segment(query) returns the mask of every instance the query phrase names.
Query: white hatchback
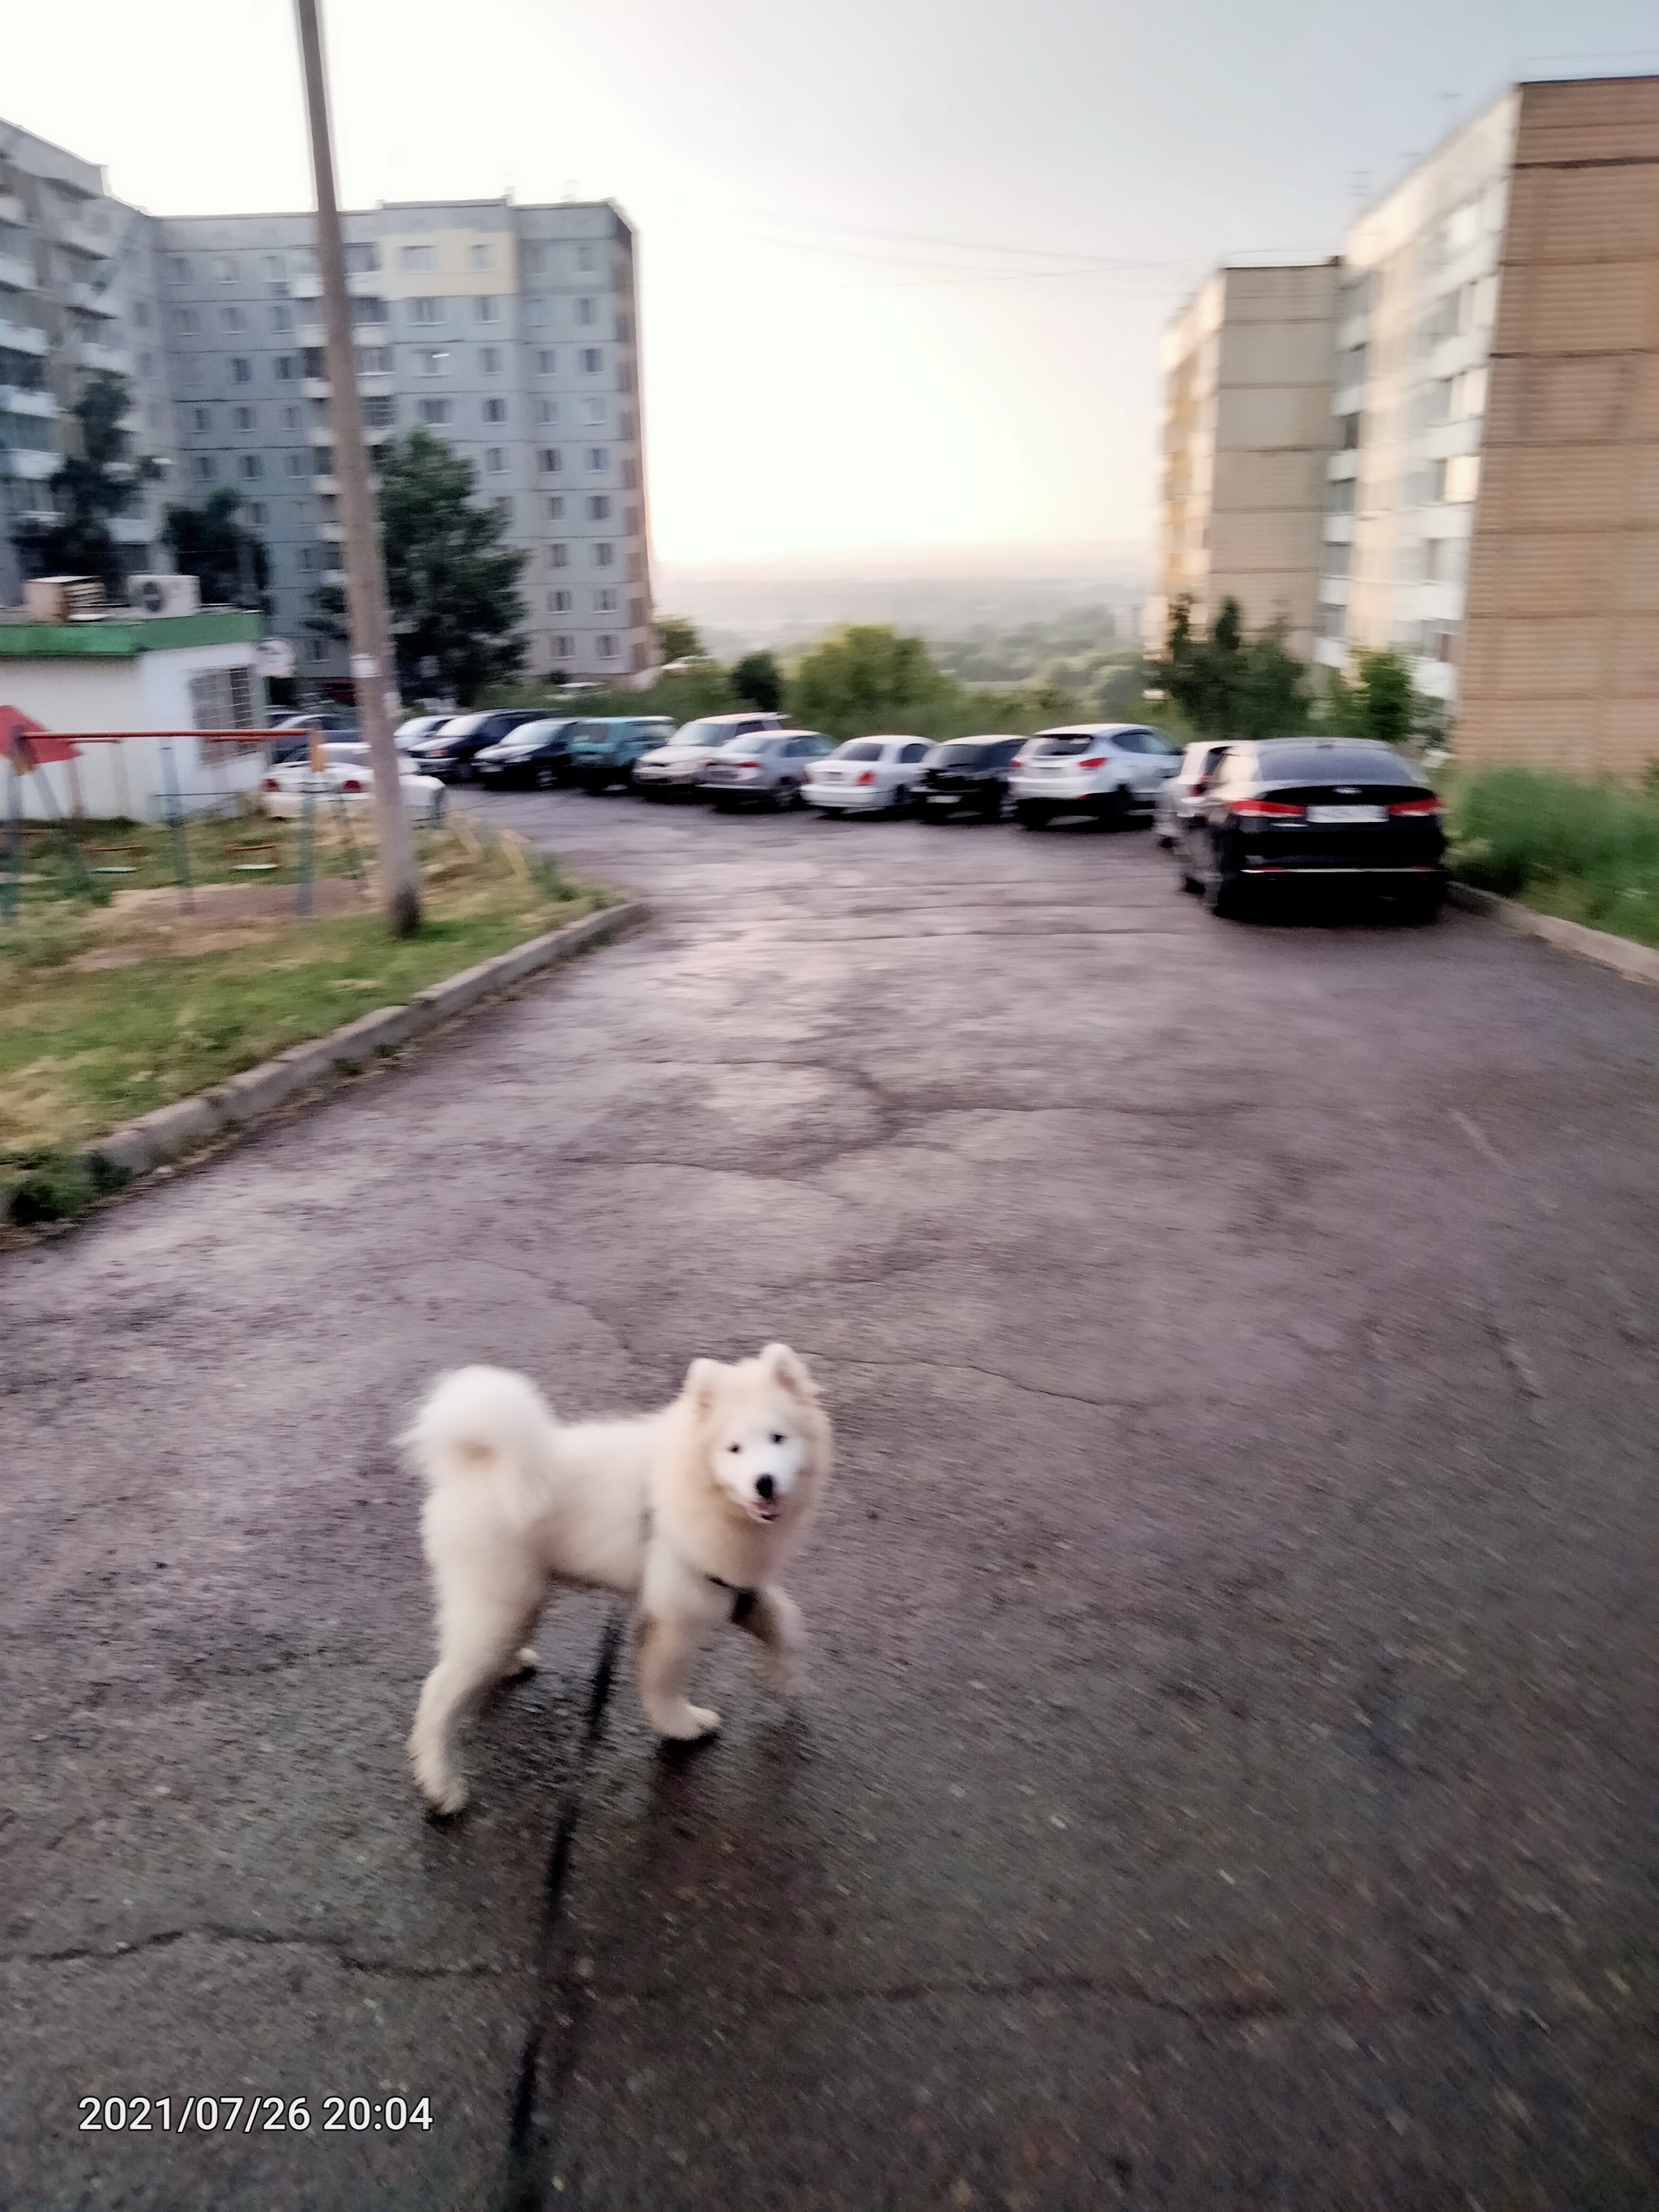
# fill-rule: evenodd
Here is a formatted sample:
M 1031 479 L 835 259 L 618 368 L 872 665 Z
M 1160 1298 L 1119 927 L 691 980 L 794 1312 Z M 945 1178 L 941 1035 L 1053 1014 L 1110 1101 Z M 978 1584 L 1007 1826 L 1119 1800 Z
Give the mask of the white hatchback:
M 801 796 L 825 814 L 905 810 L 910 805 L 916 783 L 934 746 L 927 741 L 908 736 L 873 736 L 848 740 L 826 758 L 811 763 Z
M 295 820 L 304 816 L 308 796 L 313 808 L 326 810 L 339 803 L 358 809 L 373 805 L 373 776 L 369 748 L 366 744 L 325 744 L 323 768 L 319 775 L 304 760 L 270 769 L 261 781 L 260 798 L 261 811 L 273 818 Z M 400 787 L 409 818 L 418 825 L 434 826 L 442 821 L 447 796 L 446 787 L 439 779 L 416 772 L 400 759 Z
M 1027 742 L 1013 765 L 1009 784 L 1018 821 L 1028 829 L 1041 829 L 1060 815 L 1084 813 L 1114 825 L 1151 815 L 1160 785 L 1179 767 L 1180 749 L 1160 732 L 1146 725 L 1073 725 L 1042 732 Z

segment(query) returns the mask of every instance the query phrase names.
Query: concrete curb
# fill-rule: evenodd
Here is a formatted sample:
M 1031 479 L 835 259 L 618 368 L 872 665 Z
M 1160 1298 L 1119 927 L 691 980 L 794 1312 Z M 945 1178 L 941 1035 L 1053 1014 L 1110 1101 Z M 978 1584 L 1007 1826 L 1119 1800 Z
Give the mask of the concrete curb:
M 1516 902 L 1454 880 L 1447 888 L 1450 902 L 1468 911 L 1484 915 L 1521 933 L 1537 939 L 1573 955 L 1609 967 L 1632 981 L 1659 985 L 1659 951 L 1569 920 L 1538 913 Z
M 644 902 L 633 901 L 593 913 L 434 984 L 403 1006 L 380 1008 L 204 1091 L 124 1124 L 82 1148 L 82 1156 L 136 1176 L 212 1139 L 240 1127 L 298 1095 L 402 1045 L 535 973 L 557 965 L 639 925 L 649 913 Z

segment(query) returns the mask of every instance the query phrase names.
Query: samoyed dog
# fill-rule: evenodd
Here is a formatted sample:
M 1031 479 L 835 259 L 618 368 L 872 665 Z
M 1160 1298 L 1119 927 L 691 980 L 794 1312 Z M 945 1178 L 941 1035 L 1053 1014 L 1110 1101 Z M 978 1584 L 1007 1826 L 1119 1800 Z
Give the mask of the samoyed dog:
M 765 1645 L 775 1686 L 793 1686 L 802 1638 L 799 1611 L 777 1581 L 800 1542 L 831 1472 L 831 1427 L 805 1364 L 787 1346 L 775 1343 L 738 1364 L 694 1360 L 677 1400 L 647 1416 L 569 1425 L 561 1422 L 528 1379 L 482 1365 L 448 1374 L 434 1388 L 403 1443 L 428 1484 L 422 1533 L 436 1595 L 439 1656 L 422 1690 L 408 1748 L 418 1786 L 433 1811 L 453 1815 L 467 1802 L 452 1741 L 457 1719 L 489 1684 L 537 1664 L 528 1640 L 551 1586 L 559 1582 L 611 1589 L 636 1599 L 638 1680 L 646 1715 L 663 1739 L 696 1741 L 720 1727 L 718 1712 L 688 1702 L 687 1686 L 701 1640 L 722 1620 L 742 1626 Z

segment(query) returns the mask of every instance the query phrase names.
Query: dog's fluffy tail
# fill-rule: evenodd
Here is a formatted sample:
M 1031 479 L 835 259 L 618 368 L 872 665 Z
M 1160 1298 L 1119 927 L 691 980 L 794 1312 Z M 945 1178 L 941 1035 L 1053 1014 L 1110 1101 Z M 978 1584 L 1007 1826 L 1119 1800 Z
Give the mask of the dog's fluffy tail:
M 529 1506 L 540 1483 L 555 1417 L 539 1392 L 527 1378 L 508 1370 L 473 1365 L 443 1376 L 428 1397 L 401 1442 L 434 1491 L 448 1484 L 490 1480 L 504 1483 Z

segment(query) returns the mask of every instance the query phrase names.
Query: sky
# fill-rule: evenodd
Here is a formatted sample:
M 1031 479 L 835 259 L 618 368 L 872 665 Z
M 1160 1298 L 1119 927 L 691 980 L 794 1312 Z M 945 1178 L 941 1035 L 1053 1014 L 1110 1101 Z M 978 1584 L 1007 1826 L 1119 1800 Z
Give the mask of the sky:
M 1218 259 L 1322 258 L 1356 208 L 1513 78 L 1659 70 L 1659 15 L 1645 0 L 1166 0 L 1161 8 L 1110 0 L 324 0 L 340 184 L 347 204 L 438 197 L 615 199 L 639 233 L 645 426 L 653 545 L 668 563 L 740 571 L 1150 546 L 1156 527 L 1158 334 L 1166 318 Z M 0 112 L 108 168 L 113 191 L 158 214 L 288 210 L 312 204 L 291 9 L 286 0 L 76 0 L 74 8 L 10 12 Z

